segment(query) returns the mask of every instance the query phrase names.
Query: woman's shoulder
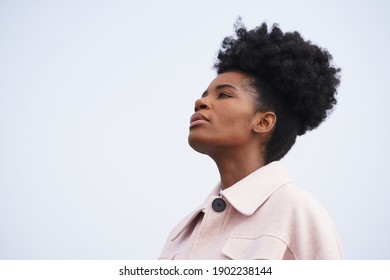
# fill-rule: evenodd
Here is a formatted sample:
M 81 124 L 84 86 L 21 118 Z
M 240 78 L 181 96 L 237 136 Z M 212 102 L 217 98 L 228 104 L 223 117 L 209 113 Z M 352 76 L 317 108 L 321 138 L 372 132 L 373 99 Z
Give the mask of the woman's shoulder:
M 269 205 L 273 205 L 286 210 L 291 211 L 291 210 L 308 212 L 312 213 L 325 214 L 326 212 L 321 204 L 316 197 L 307 191 L 297 186 L 292 182 L 291 182 L 277 189 L 276 189 L 274 193 L 270 196 L 267 202 Z
M 263 215 L 267 216 L 269 222 L 267 231 L 274 233 L 286 242 L 291 250 L 298 259 L 336 259 L 341 258 L 340 242 L 336 228 L 329 214 L 313 195 L 291 183 L 289 183 L 275 191 L 258 211 L 259 217 Z

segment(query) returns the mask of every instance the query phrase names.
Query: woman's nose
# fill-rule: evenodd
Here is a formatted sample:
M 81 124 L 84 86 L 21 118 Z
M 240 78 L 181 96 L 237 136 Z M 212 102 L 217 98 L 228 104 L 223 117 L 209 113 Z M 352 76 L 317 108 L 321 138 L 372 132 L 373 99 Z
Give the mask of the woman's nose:
M 196 112 L 202 109 L 209 109 L 210 107 L 210 105 L 208 101 L 204 98 L 199 98 L 201 99 L 196 100 L 195 105 L 195 112 Z

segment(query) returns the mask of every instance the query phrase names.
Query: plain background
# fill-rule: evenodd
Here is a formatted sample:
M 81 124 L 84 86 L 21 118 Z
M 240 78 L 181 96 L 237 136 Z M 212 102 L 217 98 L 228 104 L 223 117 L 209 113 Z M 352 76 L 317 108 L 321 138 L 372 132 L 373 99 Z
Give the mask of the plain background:
M 232 34 L 234 21 L 241 15 L 246 26 L 252 28 L 264 22 L 278 23 L 284 31 L 298 31 L 307 39 L 329 50 L 338 66 L 343 69 L 336 110 L 319 128 L 301 137 L 287 156 L 282 160 L 299 186 L 311 192 L 330 213 L 339 231 L 346 259 L 390 259 L 389 147 L 390 139 L 389 86 L 390 42 L 388 29 L 390 25 L 390 5 L 388 1 L 135 1 L 1 1 L 0 6 L 0 259 L 157 259 L 171 229 L 177 222 L 200 204 L 219 179 L 214 162 L 206 156 L 195 153 L 187 144 L 188 124 L 196 100 L 215 76 L 212 66 L 222 39 Z

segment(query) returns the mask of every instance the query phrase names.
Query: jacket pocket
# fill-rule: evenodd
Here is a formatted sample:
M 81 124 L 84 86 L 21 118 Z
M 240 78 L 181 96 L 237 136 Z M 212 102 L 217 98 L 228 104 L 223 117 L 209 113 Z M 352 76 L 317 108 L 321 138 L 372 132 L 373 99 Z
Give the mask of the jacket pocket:
M 231 259 L 238 260 L 251 260 L 257 259 L 270 260 L 293 259 L 293 256 L 289 250 L 285 242 L 278 238 L 270 235 L 254 237 L 232 237 L 228 238 L 223 246 L 222 250 L 222 254 Z

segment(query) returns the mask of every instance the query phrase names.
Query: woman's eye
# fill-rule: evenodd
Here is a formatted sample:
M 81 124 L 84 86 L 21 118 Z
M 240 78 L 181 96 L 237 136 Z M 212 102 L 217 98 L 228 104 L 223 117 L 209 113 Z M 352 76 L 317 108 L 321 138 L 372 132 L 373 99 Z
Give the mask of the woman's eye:
M 231 96 L 225 93 L 220 93 L 218 96 L 218 98 L 227 98 L 231 97 Z

